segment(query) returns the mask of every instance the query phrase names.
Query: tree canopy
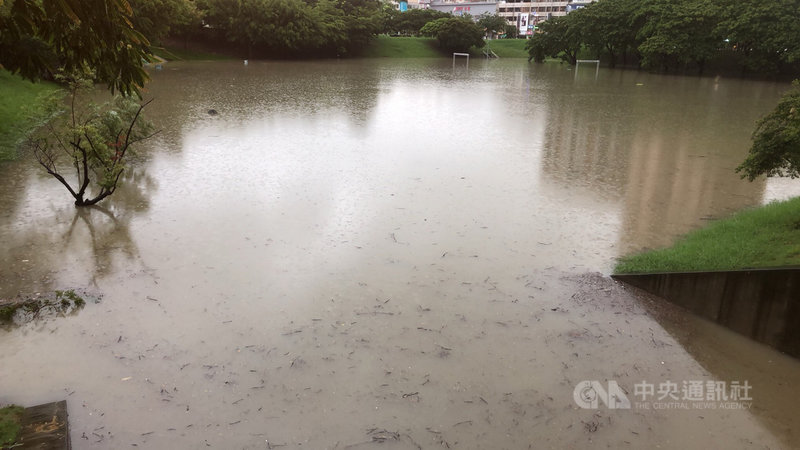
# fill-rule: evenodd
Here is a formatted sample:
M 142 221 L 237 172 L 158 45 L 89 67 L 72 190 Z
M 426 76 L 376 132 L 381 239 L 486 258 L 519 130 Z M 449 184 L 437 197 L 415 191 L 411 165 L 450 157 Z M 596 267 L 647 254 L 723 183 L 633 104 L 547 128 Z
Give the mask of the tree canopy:
M 150 56 L 148 40 L 134 28 L 131 18 L 133 12 L 127 0 L 66 0 L 50 1 L 28 0 L 0 0 L 0 64 L 7 69 L 20 74 L 28 79 L 53 78 L 60 68 L 69 73 L 92 71 L 96 82 L 107 83 L 110 89 L 127 95 L 137 93 L 147 78 L 141 62 Z
M 480 48 L 485 45 L 483 29 L 478 26 L 470 17 L 456 17 L 448 16 L 427 23 L 421 30 L 422 35 L 435 37 L 440 48 L 447 52 L 467 52 L 473 46 Z
M 505 33 L 506 29 L 507 23 L 506 19 L 502 17 L 497 14 L 490 14 L 486 13 L 478 17 L 478 21 L 477 22 L 478 26 L 486 30 L 487 33 L 495 33 L 500 34 Z
M 559 57 L 570 64 L 575 64 L 584 39 L 582 28 L 574 25 L 578 18 L 582 18 L 584 14 L 580 9 L 567 16 L 550 18 L 540 25 L 541 33 L 535 35 L 527 42 L 526 47 L 530 55 L 529 59 L 533 59 L 537 62 L 543 62 L 545 56 Z
M 432 9 L 410 9 L 402 12 L 396 9 L 392 8 L 387 11 L 386 24 L 383 31 L 390 34 L 413 35 L 419 35 L 423 26 L 432 21 L 450 16 L 450 14 Z
M 753 143 L 748 156 L 742 164 L 735 170 L 751 181 L 760 175 L 775 176 L 788 176 L 794 178 L 800 177 L 800 80 L 795 80 L 793 89 L 786 93 L 772 112 L 758 121 L 753 136 Z
M 577 47 L 590 49 L 598 58 L 607 58 L 610 65 L 614 65 L 619 57 L 633 56 L 644 68 L 661 71 L 670 71 L 694 68 L 701 72 L 709 60 L 732 60 L 744 71 L 766 74 L 796 71 L 800 60 L 800 21 L 796 13 L 800 10 L 800 0 L 775 0 L 768 2 L 753 0 L 736 1 L 732 0 L 601 0 L 558 18 L 550 19 L 540 26 L 543 37 L 535 36 L 537 42 L 530 44 L 529 49 L 532 58 L 536 59 L 534 53 L 544 51 L 546 56 L 561 57 L 571 63 L 575 60 L 572 50 Z
M 156 42 L 169 35 L 184 35 L 200 28 L 202 18 L 202 14 L 193 0 L 129 0 L 133 13 L 131 21 L 135 29 L 139 31 L 152 42 Z
M 206 23 L 229 42 L 246 49 L 249 57 L 255 50 L 260 54 L 279 57 L 316 56 L 342 56 L 354 54 L 364 48 L 383 26 L 383 8 L 379 0 L 318 0 L 311 2 L 300 0 L 198 0 L 199 10 L 204 14 Z

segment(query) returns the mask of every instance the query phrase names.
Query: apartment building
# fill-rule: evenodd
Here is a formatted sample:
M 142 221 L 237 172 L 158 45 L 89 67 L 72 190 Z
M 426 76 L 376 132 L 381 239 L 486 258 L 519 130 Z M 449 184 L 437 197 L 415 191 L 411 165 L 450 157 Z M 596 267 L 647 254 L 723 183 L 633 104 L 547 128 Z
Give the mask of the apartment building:
M 494 0 L 482 1 L 454 0 L 417 0 L 421 7 L 429 7 L 433 9 L 458 15 L 470 14 L 475 17 L 485 14 L 497 14 L 506 19 L 509 24 L 517 26 L 521 35 L 532 35 L 536 25 L 552 17 L 563 16 L 570 12 L 587 5 L 595 0 L 510 0 L 498 1 Z
M 448 13 L 458 16 L 470 15 L 474 18 L 484 14 L 493 14 L 497 13 L 497 1 L 459 1 L 448 0 L 444 1 L 432 1 L 428 7 L 431 9 Z

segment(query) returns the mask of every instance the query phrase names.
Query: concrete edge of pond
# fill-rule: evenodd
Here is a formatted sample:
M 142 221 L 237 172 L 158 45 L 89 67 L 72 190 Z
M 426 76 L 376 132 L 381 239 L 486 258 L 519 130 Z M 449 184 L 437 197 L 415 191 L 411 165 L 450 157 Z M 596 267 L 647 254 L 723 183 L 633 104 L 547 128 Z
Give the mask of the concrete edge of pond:
M 766 344 L 796 358 L 800 358 L 800 267 L 785 267 L 781 268 L 766 268 L 726 271 L 625 274 L 613 274 L 612 278 L 653 294 L 759 342 Z
M 67 405 L 66 399 L 59 401 L 25 408 L 21 420 L 21 431 L 17 443 L 13 448 L 18 445 L 24 449 L 71 450 Z

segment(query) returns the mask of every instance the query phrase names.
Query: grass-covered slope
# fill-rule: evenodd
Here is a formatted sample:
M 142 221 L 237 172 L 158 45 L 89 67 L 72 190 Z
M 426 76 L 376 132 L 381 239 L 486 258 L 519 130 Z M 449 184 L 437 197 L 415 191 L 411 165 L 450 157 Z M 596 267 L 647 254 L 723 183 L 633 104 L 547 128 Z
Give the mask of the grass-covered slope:
M 501 58 L 528 58 L 528 54 L 525 48 L 527 41 L 526 39 L 497 39 L 486 41 L 486 48 L 489 48 L 497 54 Z
M 14 159 L 17 154 L 16 150 L 17 144 L 31 125 L 28 121 L 26 107 L 31 107 L 40 94 L 57 89 L 56 84 L 44 82 L 34 83 L 23 79 L 4 70 L 0 70 L 0 120 L 0 161 Z
M 435 39 L 431 38 L 415 37 L 392 37 L 385 35 L 378 35 L 372 42 L 363 52 L 361 56 L 366 57 L 408 58 L 439 57 L 444 55 L 437 49 Z
M 729 218 L 713 222 L 705 228 L 692 232 L 671 247 L 621 258 L 614 273 L 674 272 L 718 270 L 729 270 L 764 267 L 800 266 L 800 197 L 783 202 L 775 202 L 760 208 L 742 211 Z

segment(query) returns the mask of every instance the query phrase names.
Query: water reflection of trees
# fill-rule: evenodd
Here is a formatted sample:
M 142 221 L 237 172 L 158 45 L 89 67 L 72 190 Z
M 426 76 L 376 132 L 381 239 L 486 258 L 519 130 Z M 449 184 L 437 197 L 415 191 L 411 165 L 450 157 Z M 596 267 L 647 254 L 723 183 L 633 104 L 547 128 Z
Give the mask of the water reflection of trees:
M 758 113 L 754 107 L 764 92 L 745 91 L 749 86 L 734 82 L 721 89 L 714 79 L 667 77 L 648 77 L 648 83 L 661 83 L 649 91 L 637 91 L 632 75 L 616 72 L 607 76 L 617 78 L 598 84 L 584 85 L 579 78 L 567 93 L 551 94 L 547 100 L 547 116 L 544 134 L 541 167 L 543 178 L 571 189 L 584 187 L 586 195 L 622 202 L 621 252 L 669 244 L 675 237 L 696 227 L 700 220 L 727 215 L 734 211 L 760 202 L 764 188 L 763 180 L 751 184 L 741 180 L 733 170 L 745 154 L 751 126 Z
M 129 171 L 113 196 L 109 197 L 103 204 L 92 207 L 76 208 L 68 201 L 52 201 L 33 216 L 23 210 L 4 219 L 10 222 L 4 225 L 7 230 L 6 240 L 0 254 L 0 295 L 9 296 L 81 286 L 64 286 L 59 283 L 96 284 L 99 280 L 123 269 L 121 264 L 130 265 L 139 259 L 139 252 L 131 228 L 132 220 L 149 209 L 151 195 L 158 188 L 155 180 L 141 167 Z
M 91 273 L 91 283 L 96 285 L 98 279 L 106 277 L 117 269 L 114 265 L 115 255 L 123 256 L 127 262 L 139 259 L 139 251 L 131 233 L 131 222 L 134 217 L 148 210 L 150 206 L 150 200 L 157 186 L 155 180 L 146 173 L 143 168 L 131 170 L 115 193 L 116 198 L 107 205 L 97 205 L 92 208 L 78 208 L 65 236 L 65 244 L 72 239 L 79 221 L 83 223 L 90 239 L 87 243 L 90 247 L 94 267 Z
M 258 117 L 301 117 L 306 120 L 328 120 L 332 114 L 342 114 L 355 128 L 364 127 L 377 102 L 381 74 L 379 64 L 369 60 L 349 61 L 345 64 L 333 60 L 310 62 L 274 62 L 254 61 L 245 66 L 240 60 L 209 63 L 167 63 L 163 71 L 152 72 L 152 81 L 147 88 L 146 97 L 156 99 L 148 108 L 148 118 L 164 130 L 161 140 L 179 137 L 183 130 L 211 120 L 232 123 L 247 123 Z M 218 110 L 219 115 L 213 118 L 207 114 L 210 109 Z M 180 145 L 171 145 L 179 149 Z

